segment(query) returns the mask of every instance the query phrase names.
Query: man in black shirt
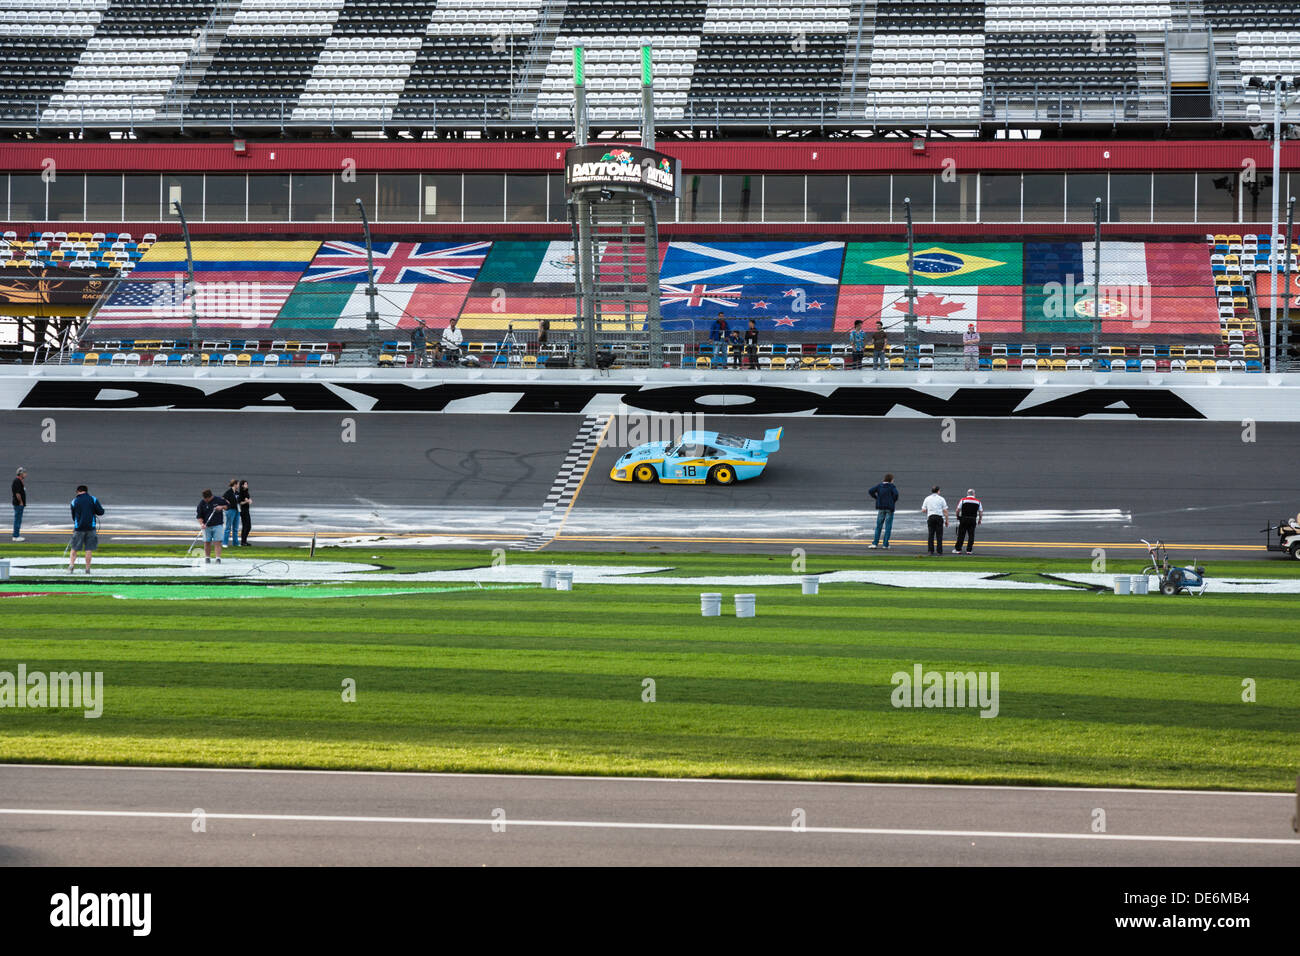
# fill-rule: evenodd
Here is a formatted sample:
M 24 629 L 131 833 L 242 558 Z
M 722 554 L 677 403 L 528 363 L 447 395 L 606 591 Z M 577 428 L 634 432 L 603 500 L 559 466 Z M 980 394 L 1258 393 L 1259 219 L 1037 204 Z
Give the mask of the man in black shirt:
M 748 327 L 744 334 L 744 340 L 746 360 L 748 365 L 751 369 L 756 369 L 758 365 L 757 359 L 758 349 L 758 333 L 755 320 L 750 319 L 748 323 Z
M 957 510 L 958 526 L 956 543 L 953 554 L 961 553 L 963 538 L 966 543 L 966 554 L 971 553 L 973 546 L 975 529 L 977 525 L 982 523 L 982 502 L 976 497 L 973 489 L 968 489 L 965 497 L 960 500 Z
M 215 546 L 217 564 L 221 564 L 222 535 L 226 505 L 224 498 L 216 498 L 210 489 L 205 489 L 196 510 L 196 517 L 199 522 L 204 542 L 205 564 L 211 562 L 213 546 Z
M 14 516 L 12 541 L 21 542 L 25 539 L 21 537 L 21 526 L 23 514 L 27 501 L 25 486 L 26 470 L 19 466 L 11 487 Z

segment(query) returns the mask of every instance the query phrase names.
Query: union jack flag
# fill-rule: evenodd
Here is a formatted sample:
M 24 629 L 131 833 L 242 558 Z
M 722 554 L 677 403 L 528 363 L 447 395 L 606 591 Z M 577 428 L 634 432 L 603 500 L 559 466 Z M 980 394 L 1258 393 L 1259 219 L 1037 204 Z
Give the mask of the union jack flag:
M 373 245 L 375 283 L 467 283 L 472 281 L 485 260 L 491 243 L 484 241 L 462 244 L 431 242 L 380 242 Z M 368 267 L 365 243 L 344 241 L 328 241 L 323 244 L 302 278 L 302 282 L 366 282 Z
M 717 286 L 713 287 L 702 284 L 695 284 L 688 287 L 683 286 L 665 285 L 661 286 L 661 305 L 679 305 L 689 308 L 700 308 L 708 304 L 735 308 L 739 304 L 742 292 L 742 285 Z

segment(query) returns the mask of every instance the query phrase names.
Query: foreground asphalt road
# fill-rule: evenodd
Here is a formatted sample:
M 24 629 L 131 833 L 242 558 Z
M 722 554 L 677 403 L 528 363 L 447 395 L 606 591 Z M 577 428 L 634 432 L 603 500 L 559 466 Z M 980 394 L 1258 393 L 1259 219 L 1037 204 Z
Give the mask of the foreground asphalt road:
M 931 485 L 939 483 L 952 506 L 970 486 L 983 498 L 987 513 L 977 544 L 984 553 L 1088 555 L 1094 547 L 1140 550 L 1139 538 L 1159 538 L 1200 555 L 1265 557 L 1260 527 L 1300 508 L 1294 449 L 1300 446 L 1300 424 L 1260 424 L 1250 443 L 1237 423 L 956 420 L 949 429 L 937 419 L 709 418 L 704 426 L 757 436 L 766 428 L 785 425 L 782 448 L 762 478 L 725 488 L 614 483 L 607 475 L 622 446 L 599 449 L 550 549 L 779 550 L 803 544 L 829 551 L 861 551 L 870 539 L 875 510 L 865 491 L 890 470 L 904 494 L 895 523 L 895 543 L 907 554 L 924 544 L 924 526 L 917 509 Z M 78 483 L 86 482 L 108 507 L 104 538 L 187 541 L 194 534 L 193 510 L 204 487 L 220 491 L 232 475 L 249 479 L 253 491 L 255 539 L 265 543 L 384 535 L 387 541 L 486 547 L 523 540 L 548 496 L 583 419 L 569 415 L 408 415 L 355 413 L 355 441 L 344 441 L 343 417 L 332 413 L 198 412 L 58 412 L 56 442 L 41 442 L 43 412 L 14 412 L 0 422 L 0 458 L 11 470 L 20 463 L 29 469 L 29 503 L 24 530 L 30 540 L 67 541 L 67 503 Z
M 1300 866 L 1300 839 L 1290 830 L 1295 795 L 1210 792 L 667 780 L 651 779 L 67 767 L 0 765 L 0 865 L 755 865 L 895 865 Z M 1093 828 L 1104 812 L 1104 833 Z

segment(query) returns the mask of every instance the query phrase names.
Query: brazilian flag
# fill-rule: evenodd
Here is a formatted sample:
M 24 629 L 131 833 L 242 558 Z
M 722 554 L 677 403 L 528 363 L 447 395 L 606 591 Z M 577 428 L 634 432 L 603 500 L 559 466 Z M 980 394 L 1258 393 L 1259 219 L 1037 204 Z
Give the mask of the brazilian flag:
M 1020 286 L 1023 280 L 1021 243 L 948 243 L 938 244 L 922 241 L 914 243 L 913 272 L 916 286 Z M 908 271 L 907 244 L 899 242 L 848 243 L 841 283 L 848 285 L 905 285 Z

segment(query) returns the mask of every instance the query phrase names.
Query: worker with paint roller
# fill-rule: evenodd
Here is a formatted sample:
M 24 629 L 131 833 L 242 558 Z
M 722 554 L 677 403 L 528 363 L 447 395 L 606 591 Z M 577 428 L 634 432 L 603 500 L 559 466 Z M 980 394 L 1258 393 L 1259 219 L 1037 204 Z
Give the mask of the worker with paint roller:
M 214 497 L 211 489 L 205 489 L 196 510 L 196 515 L 204 542 L 205 564 L 211 564 L 213 547 L 215 545 L 216 564 L 221 564 L 222 536 L 224 524 L 224 513 L 227 507 L 224 499 Z

